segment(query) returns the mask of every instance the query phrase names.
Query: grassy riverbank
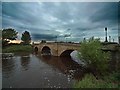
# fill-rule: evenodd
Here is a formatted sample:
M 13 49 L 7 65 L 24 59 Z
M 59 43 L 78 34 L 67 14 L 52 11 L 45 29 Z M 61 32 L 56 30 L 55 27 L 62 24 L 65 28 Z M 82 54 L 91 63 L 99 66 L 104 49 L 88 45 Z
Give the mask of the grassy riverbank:
M 111 52 L 106 52 L 101 49 L 103 47 L 99 39 L 90 38 L 89 40 L 86 40 L 81 43 L 81 46 L 79 52 L 80 52 L 79 57 L 80 59 L 85 61 L 87 66 L 86 66 L 89 71 L 89 73 L 93 73 L 91 74 L 87 74 L 81 79 L 83 80 L 78 81 L 74 84 L 74 88 L 120 88 L 120 75 L 119 66 L 118 68 L 119 63 L 118 56 L 119 54 L 116 53 L 113 55 L 117 57 L 114 57 L 115 60 L 113 61 L 113 57 L 112 52 L 110 53 Z M 112 68 L 111 68 L 112 66 L 116 66 Z
M 109 76 L 104 76 L 104 77 L 100 79 L 96 79 L 92 74 L 86 74 L 84 77 L 81 81 L 77 81 L 74 85 L 74 88 L 120 88 L 120 81 L 119 83 L 120 77 L 120 73 L 114 73 L 112 74 L 107 75 Z
M 3 54 L 4 53 L 8 53 L 19 52 L 32 52 L 32 46 L 30 45 L 12 45 L 8 46 L 2 49 Z

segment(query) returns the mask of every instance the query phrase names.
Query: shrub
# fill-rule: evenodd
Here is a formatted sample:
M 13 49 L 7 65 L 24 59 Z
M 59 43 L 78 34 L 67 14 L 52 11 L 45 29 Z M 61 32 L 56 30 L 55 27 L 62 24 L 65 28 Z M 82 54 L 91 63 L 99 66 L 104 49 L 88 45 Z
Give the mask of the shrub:
M 98 80 L 91 74 L 86 74 L 84 78 L 80 81 L 79 81 L 74 84 L 74 88 L 118 88 L 118 84 L 112 83 L 113 82 L 109 82 L 102 80 Z
M 107 68 L 108 68 L 109 54 L 109 53 L 104 52 L 101 50 L 102 46 L 99 39 L 90 38 L 87 42 L 87 40 L 85 40 L 81 43 L 80 50 L 81 55 L 80 53 L 79 56 L 79 57 L 87 62 L 88 67 L 93 69 L 97 71 L 98 72 L 102 73 L 106 72 Z
M 12 45 L 10 46 L 9 46 L 3 49 L 2 52 L 5 53 L 18 52 L 32 52 L 32 46 L 30 45 Z
M 120 88 L 120 72 L 112 72 L 114 73 L 110 73 L 109 75 L 103 77 L 103 81 L 104 80 L 107 82 L 113 82 L 118 85 L 118 88 Z

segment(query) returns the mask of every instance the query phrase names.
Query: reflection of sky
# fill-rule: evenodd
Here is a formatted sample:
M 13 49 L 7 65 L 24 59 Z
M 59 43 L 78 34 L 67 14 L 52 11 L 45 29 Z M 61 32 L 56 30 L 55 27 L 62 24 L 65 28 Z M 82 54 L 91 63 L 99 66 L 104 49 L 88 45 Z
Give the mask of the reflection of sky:
M 27 2 L 3 2 L 2 5 L 2 24 L 3 28 L 6 28 L 11 27 L 16 29 L 19 33 L 19 38 L 21 37 L 21 33 L 26 30 L 30 31 L 33 40 L 39 40 L 43 39 L 50 40 L 56 40 L 56 35 L 58 36 L 58 40 L 65 40 L 64 34 L 69 34 L 72 36 L 67 37 L 67 40 L 70 41 L 81 41 L 84 37 L 87 38 L 94 36 L 97 37 L 102 38 L 100 39 L 104 40 L 105 33 L 104 31 L 104 27 L 108 27 L 108 36 L 110 36 L 116 40 L 114 41 L 117 41 L 118 31 L 118 7 L 118 3 L 112 2 L 93 2 L 90 3 L 86 2 L 60 2 L 33 2 L 35 3 Z

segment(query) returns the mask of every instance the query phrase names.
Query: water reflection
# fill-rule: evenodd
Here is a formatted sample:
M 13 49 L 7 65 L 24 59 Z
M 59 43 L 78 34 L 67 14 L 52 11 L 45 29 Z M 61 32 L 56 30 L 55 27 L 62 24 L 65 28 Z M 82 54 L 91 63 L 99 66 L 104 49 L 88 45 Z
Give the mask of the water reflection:
M 54 69 L 56 69 L 56 68 L 60 70 L 62 73 L 67 75 L 70 76 L 70 77 L 78 80 L 81 79 L 86 72 L 85 68 L 84 68 L 76 62 L 71 59 L 71 57 L 61 57 L 47 56 L 42 57 L 44 56 L 38 56 L 40 59 L 41 60 L 50 65 L 53 66 Z
M 28 70 L 29 68 L 30 59 L 30 55 L 28 53 L 24 53 L 26 54 L 22 55 L 20 59 L 21 59 L 21 65 L 23 69 L 24 70 Z
M 10 75 L 14 72 L 15 66 L 14 58 L 9 58 L 11 59 L 2 59 L 2 73 L 6 75 L 4 77 L 8 78 L 10 76 L 12 76 Z
M 14 58 L 12 59 L 7 60 L 3 60 L 3 88 L 7 88 L 11 86 L 11 87 L 16 88 L 71 88 L 73 84 L 75 79 L 81 79 L 84 74 L 85 71 L 84 70 L 80 65 L 75 62 L 70 58 L 62 58 L 58 57 L 48 56 L 35 55 L 27 53 L 18 53 L 20 54 L 15 54 Z M 7 77 L 8 76 L 10 77 Z
M 84 68 L 79 64 L 73 60 L 72 61 L 71 57 L 62 57 L 60 58 L 64 65 L 67 67 L 66 72 L 66 73 L 70 75 L 75 79 L 79 80 L 83 78 L 81 77 L 83 77 L 86 72 L 87 74 L 86 70 L 87 72 L 86 68 Z

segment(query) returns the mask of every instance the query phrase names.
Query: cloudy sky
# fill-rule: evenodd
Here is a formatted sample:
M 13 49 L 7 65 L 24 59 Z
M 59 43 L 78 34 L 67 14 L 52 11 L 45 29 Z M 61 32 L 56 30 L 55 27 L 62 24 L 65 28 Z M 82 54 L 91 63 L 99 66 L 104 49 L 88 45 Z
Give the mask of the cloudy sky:
M 108 36 L 111 36 L 116 42 L 118 39 L 118 3 L 113 2 L 109 3 L 111 2 L 3 2 L 2 5 L 2 28 L 13 28 L 20 33 L 18 38 L 20 39 L 22 33 L 26 30 L 30 32 L 32 39 L 32 40 L 37 41 L 42 39 L 54 41 L 55 40 L 57 35 L 59 41 L 65 41 L 65 40 L 69 41 L 73 41 L 78 42 L 82 40 L 84 39 L 82 38 L 89 38 L 93 36 L 97 38 L 97 37 L 102 39 L 100 40 L 104 40 L 105 35 L 104 28 L 107 27 L 108 27 Z M 65 38 L 64 36 L 69 36 Z

